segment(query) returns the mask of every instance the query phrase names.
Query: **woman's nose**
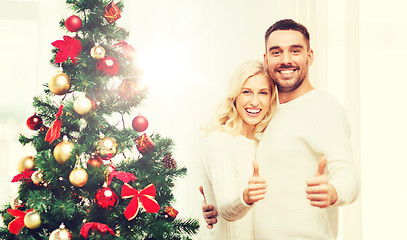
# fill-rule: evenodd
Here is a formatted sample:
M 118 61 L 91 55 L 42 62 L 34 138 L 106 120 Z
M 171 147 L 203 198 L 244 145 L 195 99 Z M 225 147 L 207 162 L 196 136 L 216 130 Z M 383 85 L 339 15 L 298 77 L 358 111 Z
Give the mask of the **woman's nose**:
M 252 106 L 257 106 L 259 103 L 258 96 L 255 94 L 253 94 L 251 98 L 250 103 Z

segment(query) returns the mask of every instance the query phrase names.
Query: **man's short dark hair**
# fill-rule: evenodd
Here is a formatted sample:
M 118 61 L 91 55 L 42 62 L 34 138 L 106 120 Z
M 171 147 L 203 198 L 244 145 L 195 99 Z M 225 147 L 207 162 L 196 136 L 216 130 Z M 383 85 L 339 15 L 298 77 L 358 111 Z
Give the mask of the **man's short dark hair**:
M 271 33 L 277 30 L 292 30 L 300 32 L 302 34 L 307 45 L 307 48 L 310 49 L 310 36 L 308 31 L 306 27 L 299 23 L 291 19 L 282 19 L 284 20 L 280 20 L 275 23 L 266 31 L 265 36 L 265 42 L 267 46 L 267 41 Z

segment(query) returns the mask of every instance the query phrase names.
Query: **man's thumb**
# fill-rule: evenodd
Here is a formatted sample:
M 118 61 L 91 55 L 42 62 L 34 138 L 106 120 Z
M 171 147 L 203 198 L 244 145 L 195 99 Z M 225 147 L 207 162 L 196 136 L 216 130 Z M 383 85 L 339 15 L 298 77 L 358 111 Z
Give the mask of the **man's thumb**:
M 257 160 L 253 160 L 253 176 L 260 176 L 259 173 L 259 165 Z
M 324 174 L 326 166 L 327 160 L 325 156 L 326 155 L 322 155 L 319 160 L 318 167 L 318 169 L 315 175 L 316 176 L 320 176 Z
M 203 191 L 203 186 L 201 186 L 203 185 L 199 186 L 199 190 L 204 198 L 205 200 L 204 189 Z

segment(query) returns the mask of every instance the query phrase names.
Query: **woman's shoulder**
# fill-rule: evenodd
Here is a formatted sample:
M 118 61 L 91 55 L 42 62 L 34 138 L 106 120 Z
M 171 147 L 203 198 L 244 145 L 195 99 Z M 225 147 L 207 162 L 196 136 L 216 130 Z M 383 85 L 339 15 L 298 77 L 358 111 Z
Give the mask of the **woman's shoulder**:
M 228 140 L 234 137 L 230 134 L 224 131 L 220 130 L 215 130 L 208 134 L 208 135 L 205 139 L 208 141 L 219 141 Z
M 216 130 L 212 132 L 204 139 L 204 141 L 208 147 L 218 147 L 218 146 L 227 144 L 231 143 L 231 142 L 234 137 L 230 134 L 226 132 L 220 130 Z

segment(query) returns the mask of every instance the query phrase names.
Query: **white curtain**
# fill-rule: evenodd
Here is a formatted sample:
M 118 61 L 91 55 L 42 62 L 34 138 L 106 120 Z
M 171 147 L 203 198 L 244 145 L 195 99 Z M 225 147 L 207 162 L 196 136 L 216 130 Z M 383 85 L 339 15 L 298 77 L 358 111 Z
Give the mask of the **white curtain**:
M 407 80 L 404 71 L 407 36 L 407 20 L 403 10 L 407 5 L 401 0 L 378 1 L 364 0 L 331 1 L 327 0 L 170 0 L 158 0 L 142 1 L 130 0 L 125 2 L 124 12 L 118 24 L 130 30 L 130 42 L 138 51 L 139 65 L 144 71 L 143 81 L 151 92 L 142 106 L 136 110 L 146 116 L 150 123 L 149 132 L 156 131 L 173 139 L 176 144 L 174 156 L 178 163 L 187 167 L 189 171 L 188 176 L 178 182 L 175 192 L 177 200 L 173 207 L 180 211 L 180 217 L 191 216 L 201 219 L 199 185 L 199 126 L 205 123 L 224 92 L 225 85 L 233 69 L 242 62 L 249 59 L 262 59 L 264 48 L 264 32 L 274 22 L 283 18 L 292 18 L 307 26 L 311 34 L 311 45 L 315 53 L 315 61 L 311 69 L 311 79 L 315 86 L 329 91 L 345 105 L 352 128 L 352 141 L 356 163 L 361 170 L 362 180 L 362 193 L 358 201 L 342 209 L 339 239 L 353 240 L 392 239 L 407 239 L 407 194 L 403 183 L 407 182 L 405 149 L 407 141 L 403 137 L 407 135 L 405 107 L 401 103 L 407 103 L 405 90 Z M 0 28 L 2 35 L 0 39 L 0 78 L 2 89 L 0 96 L 0 153 L 3 159 L 0 171 L 1 203 L 7 202 L 18 187 L 9 181 L 17 174 L 16 164 L 20 158 L 34 152 L 30 146 L 23 147 L 18 144 L 18 133 L 31 134 L 25 124 L 26 119 L 33 114 L 32 97 L 43 92 L 42 84 L 48 81 L 56 72 L 49 64 L 52 41 L 62 38 L 65 33 L 59 30 L 59 20 L 71 15 L 63 0 L 2 0 L 2 6 L 6 9 L 0 17 Z

